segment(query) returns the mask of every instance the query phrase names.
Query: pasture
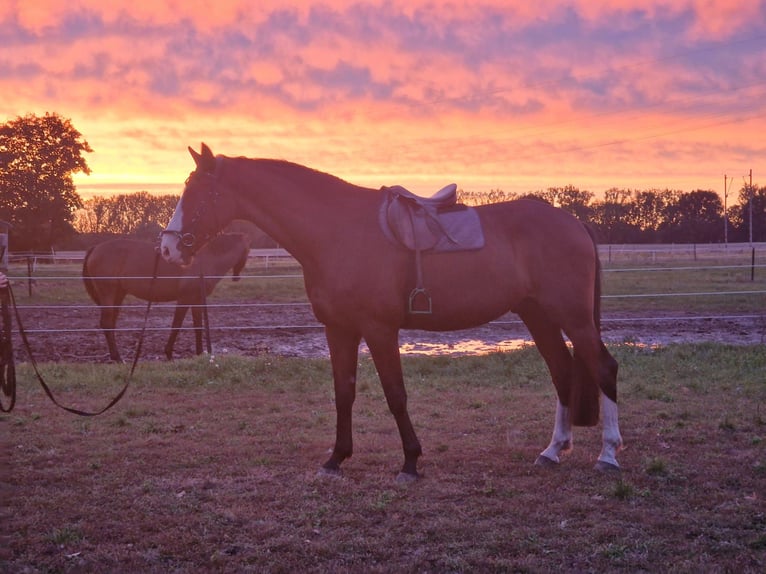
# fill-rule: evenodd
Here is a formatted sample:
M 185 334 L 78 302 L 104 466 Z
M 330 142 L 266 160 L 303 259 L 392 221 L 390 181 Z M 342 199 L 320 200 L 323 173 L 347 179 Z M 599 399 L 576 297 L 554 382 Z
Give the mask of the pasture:
M 268 305 L 304 305 L 301 270 L 289 261 L 267 267 L 249 262 L 239 283 L 223 280 L 210 298 L 215 354 L 193 358 L 190 335 L 182 336 L 187 358 L 169 363 L 160 359 L 173 305 L 152 314 L 144 354 L 126 398 L 104 416 L 82 419 L 59 410 L 43 395 L 18 341 L 19 395 L 15 411 L 0 416 L 0 572 L 547 572 L 723 572 L 762 572 L 766 567 L 766 327 L 766 261 L 760 250 L 753 282 L 745 255 L 696 261 L 685 256 L 615 259 L 604 266 L 604 320 L 642 317 L 634 336 L 608 343 L 619 364 L 619 402 L 624 449 L 621 476 L 597 474 L 592 468 L 600 443 L 600 428 L 575 430 L 574 449 L 555 470 L 531 465 L 550 437 L 555 397 L 544 364 L 533 346 L 477 356 L 404 357 L 411 415 L 424 447 L 423 480 L 405 487 L 393 483 L 402 458 L 399 438 L 368 355 L 361 356 L 355 410 L 355 452 L 338 480 L 315 475 L 334 441 L 335 415 L 329 360 L 312 356 L 286 357 L 233 344 L 245 331 L 259 327 Z M 38 265 L 31 296 L 26 293 L 25 268 L 12 266 L 9 274 L 43 374 L 63 403 L 88 410 L 102 407 L 123 385 L 129 366 L 105 363 L 107 352 L 97 325 L 98 313 L 81 284 L 79 264 Z M 658 316 L 679 322 L 690 318 L 750 314 L 758 345 L 676 344 L 671 336 L 659 347 L 637 343 L 641 333 Z M 121 346 L 130 357 L 145 307 L 135 299 L 122 316 Z M 303 345 L 303 328 L 282 329 L 263 335 L 293 340 L 296 349 Z
M 315 476 L 334 436 L 334 406 L 328 360 L 276 357 L 209 357 L 141 364 L 129 394 L 116 408 L 101 417 L 82 419 L 56 409 L 33 381 L 28 366 L 23 366 L 17 410 L 1 417 L 3 444 L 1 571 L 15 572 L 506 572 L 637 572 L 762 572 L 766 563 L 766 353 L 763 346 L 677 345 L 651 350 L 630 344 L 611 347 L 620 364 L 621 424 L 626 445 L 621 476 L 597 474 L 592 468 L 600 440 L 597 429 L 576 429 L 574 450 L 556 470 L 531 465 L 549 437 L 554 396 L 542 360 L 533 348 L 473 357 L 410 357 L 405 360 L 412 415 L 424 446 L 423 481 L 403 487 L 393 482 L 400 460 L 399 440 L 369 359 L 362 359 L 355 415 L 357 447 L 340 480 Z M 46 364 L 44 373 L 64 402 L 88 408 L 98 406 L 125 380 L 126 365 Z

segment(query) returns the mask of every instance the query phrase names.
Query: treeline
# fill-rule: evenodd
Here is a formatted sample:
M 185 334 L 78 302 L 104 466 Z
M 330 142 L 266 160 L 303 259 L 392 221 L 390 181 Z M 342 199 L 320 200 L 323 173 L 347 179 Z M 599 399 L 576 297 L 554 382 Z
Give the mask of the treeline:
M 86 249 L 100 242 L 115 236 L 125 236 L 148 241 L 155 241 L 172 217 L 180 196 L 176 195 L 154 195 L 144 191 L 135 193 L 106 196 L 96 196 L 82 202 L 82 207 L 75 211 L 73 221 L 74 234 L 60 242 L 59 249 Z M 238 221 L 227 226 L 226 231 L 244 233 L 248 235 L 253 248 L 270 248 L 278 245 L 250 222 Z
M 179 195 L 153 195 L 143 191 L 134 193 L 109 196 L 96 196 L 83 202 L 83 207 L 75 211 L 73 225 L 76 232 L 83 234 L 105 234 L 128 235 L 140 237 L 156 237 L 165 226 L 172 216 L 179 199 Z
M 524 198 L 540 200 L 565 210 L 595 227 L 601 243 L 707 243 L 748 241 L 750 237 L 750 188 L 746 186 L 739 191 L 736 201 L 726 207 L 728 216 L 724 224 L 724 207 L 721 197 L 712 190 L 685 192 L 674 190 L 634 190 L 613 188 L 606 191 L 602 199 L 596 199 L 593 193 L 573 186 L 555 187 L 520 195 L 494 190 L 487 192 L 458 191 L 458 200 L 472 206 Z M 129 194 L 94 197 L 83 202 L 82 208 L 75 210 L 73 225 L 81 240 L 86 236 L 124 235 L 151 240 L 155 239 L 171 218 L 179 197 L 175 195 L 152 195 L 145 191 Z M 766 241 L 766 187 L 752 186 L 752 239 L 759 242 Z M 267 239 L 261 239 L 262 246 L 272 246 Z
M 724 219 L 724 203 L 715 191 L 705 190 L 683 192 L 676 190 L 636 190 L 612 188 L 605 192 L 603 200 L 597 200 L 592 192 L 571 186 L 554 187 L 521 195 L 505 193 L 499 189 L 486 193 L 459 190 L 459 201 L 471 205 L 477 205 L 522 198 L 540 199 L 565 210 L 596 228 L 601 243 L 709 243 L 750 241 L 751 203 L 752 207 L 752 240 L 758 242 L 766 241 L 766 187 L 746 186 L 739 191 L 736 201 L 726 206 L 727 217 Z

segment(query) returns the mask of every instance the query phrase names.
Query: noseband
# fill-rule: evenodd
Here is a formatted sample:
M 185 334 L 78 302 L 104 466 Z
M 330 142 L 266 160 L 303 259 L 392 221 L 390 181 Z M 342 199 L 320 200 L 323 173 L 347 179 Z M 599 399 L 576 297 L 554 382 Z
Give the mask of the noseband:
M 191 219 L 189 225 L 193 230 L 202 219 L 204 215 L 211 215 L 217 219 L 217 213 L 215 209 L 209 209 L 215 206 L 219 198 L 218 183 L 219 178 L 217 174 L 219 170 L 216 168 L 216 174 L 205 172 L 201 174 L 194 172 L 186 180 L 185 185 L 188 186 L 191 180 L 195 177 L 203 177 L 212 178 L 212 185 L 209 190 L 206 197 L 200 202 L 194 215 Z M 165 235 L 169 234 L 177 237 L 180 250 L 189 253 L 194 253 L 201 246 L 220 234 L 221 230 L 211 233 L 205 231 L 200 236 L 200 242 L 194 233 L 167 229 L 160 232 L 160 239 Z M 219 227 L 216 220 L 215 228 Z

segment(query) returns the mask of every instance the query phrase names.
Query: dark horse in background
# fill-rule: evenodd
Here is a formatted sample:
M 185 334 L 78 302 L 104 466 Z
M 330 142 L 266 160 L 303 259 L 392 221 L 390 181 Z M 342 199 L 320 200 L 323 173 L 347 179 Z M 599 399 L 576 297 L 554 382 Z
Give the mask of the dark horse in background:
M 380 221 L 381 207 L 387 199 L 387 192 L 355 186 L 331 175 L 285 161 L 216 156 L 203 144 L 201 154 L 189 148 L 196 164 L 161 242 L 161 253 L 168 261 L 184 265 L 232 219 L 250 220 L 288 250 L 302 265 L 307 293 L 317 319 L 324 324 L 332 363 L 337 419 L 335 447 L 321 471 L 339 475 L 341 463 L 352 455 L 352 407 L 355 399 L 358 351 L 362 338 L 366 341 L 402 440 L 405 461 L 397 480 L 415 480 L 421 448 L 409 416 L 398 342 L 399 329 L 442 331 L 474 327 L 512 310 L 523 319 L 549 369 L 558 397 L 552 441 L 537 458 L 537 464 L 557 464 L 561 453 L 572 448 L 572 425 L 592 426 L 603 420 L 603 446 L 595 467 L 601 470 L 619 469 L 616 456 L 622 444 L 618 423 L 616 376 L 618 366 L 602 342 L 600 332 L 600 265 L 595 241 L 585 226 L 571 215 L 538 200 L 517 200 L 475 208 L 486 240 L 482 249 L 450 253 L 422 252 L 420 273 L 416 273 L 413 252 L 396 244 L 385 233 Z M 427 281 L 432 313 L 413 313 L 407 301 L 421 276 Z M 563 335 L 572 343 L 571 353 Z
M 112 360 L 121 361 L 115 338 L 115 329 L 120 308 L 126 295 L 130 294 L 141 299 L 157 302 L 177 301 L 170 334 L 165 349 L 166 358 L 171 359 L 175 342 L 188 310 L 191 306 L 196 342 L 196 354 L 202 354 L 202 319 L 203 287 L 200 276 L 204 276 L 204 297 L 210 295 L 225 273 L 233 267 L 233 280 L 237 280 L 247 261 L 250 243 L 244 234 L 220 234 L 200 250 L 193 264 L 185 267 L 165 260 L 159 257 L 154 243 L 122 238 L 107 241 L 88 250 L 83 263 L 83 280 L 88 293 L 95 303 L 101 307 L 100 326 L 104 333 Z

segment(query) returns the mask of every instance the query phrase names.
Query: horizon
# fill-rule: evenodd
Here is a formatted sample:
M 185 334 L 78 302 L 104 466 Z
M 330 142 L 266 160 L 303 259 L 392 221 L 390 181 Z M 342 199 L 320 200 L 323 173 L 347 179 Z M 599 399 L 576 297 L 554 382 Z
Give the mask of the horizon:
M 488 0 L 473 4 L 392 0 L 360 3 L 337 0 L 306 2 L 265 0 L 257 5 L 223 0 L 208 10 L 194 0 L 177 5 L 131 0 L 40 0 L 33 3 L 12 2 L 0 8 L 0 82 L 4 95 L 0 108 L 1 121 L 50 111 L 70 120 L 95 151 L 84 155 L 93 174 L 74 176 L 81 197 L 141 191 L 180 194 L 193 163 L 185 148 L 206 142 L 216 154 L 287 159 L 371 188 L 397 184 L 427 196 L 452 181 L 465 191 L 486 192 L 493 189 L 519 194 L 572 185 L 602 198 L 606 188 L 711 190 L 723 197 L 724 175 L 733 180 L 728 197 L 735 196 L 751 169 L 757 186 L 766 151 L 766 141 L 753 135 L 766 132 L 766 33 L 752 31 L 766 29 L 766 2 L 601 0 L 581 0 L 563 5 L 545 0 L 533 4 Z

